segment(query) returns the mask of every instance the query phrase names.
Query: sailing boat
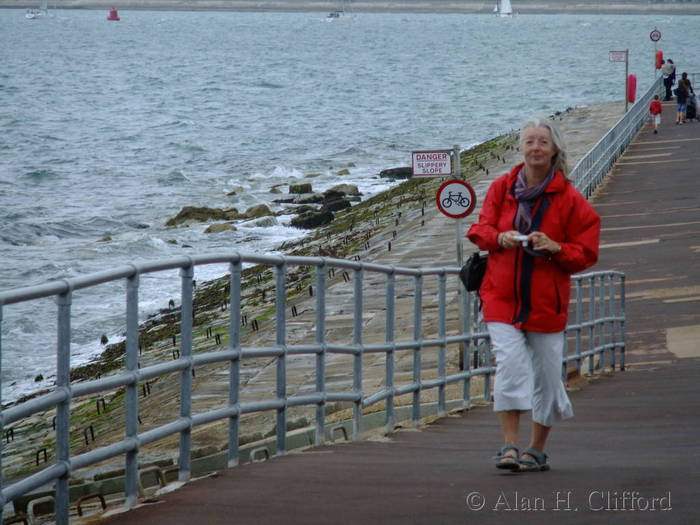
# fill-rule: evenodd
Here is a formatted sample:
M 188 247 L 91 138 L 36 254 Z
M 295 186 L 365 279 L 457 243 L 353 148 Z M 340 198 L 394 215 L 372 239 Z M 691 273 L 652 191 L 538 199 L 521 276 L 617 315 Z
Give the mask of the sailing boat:
M 41 0 L 41 4 L 39 9 L 28 9 L 25 14 L 26 19 L 36 19 L 48 17 L 48 0 Z
M 513 16 L 513 12 L 510 0 L 499 0 L 494 8 L 494 12 L 497 16 L 502 17 L 509 17 Z

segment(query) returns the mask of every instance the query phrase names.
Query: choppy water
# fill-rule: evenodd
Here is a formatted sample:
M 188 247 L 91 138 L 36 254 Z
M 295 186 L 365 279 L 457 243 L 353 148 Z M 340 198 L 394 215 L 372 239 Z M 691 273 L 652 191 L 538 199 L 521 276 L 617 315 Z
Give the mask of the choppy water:
M 211 236 L 202 234 L 204 227 L 166 229 L 163 223 L 184 205 L 245 208 L 277 198 L 269 188 L 321 173 L 311 181 L 317 191 L 345 181 L 357 184 L 366 196 L 388 187 L 376 175 L 380 169 L 407 164 L 413 149 L 472 145 L 514 128 L 530 113 L 550 113 L 567 107 L 623 98 L 624 66 L 608 63 L 608 50 L 630 48 L 631 66 L 642 90 L 651 83 L 654 46 L 647 35 L 656 26 L 664 33 L 660 47 L 685 70 L 700 72 L 697 41 L 699 17 L 541 15 L 499 19 L 490 15 L 356 14 L 352 22 L 326 23 L 323 13 L 158 12 L 121 11 L 122 22 L 106 22 L 106 11 L 58 10 L 48 20 L 25 20 L 23 10 L 0 9 L 0 249 L 2 253 L 1 290 L 104 269 L 131 261 L 236 248 L 270 253 L 284 240 L 303 234 L 280 223 L 272 228 L 244 228 Z M 38 305 L 5 307 L 2 331 L 2 375 L 4 400 L 32 388 L 51 385 L 54 366 L 55 305 L 48 301 Z M 79 363 L 100 350 L 97 340 L 105 332 L 114 340 L 123 327 L 123 299 L 115 285 L 75 297 L 73 361 Z M 141 292 L 142 316 L 165 305 L 179 285 L 177 278 L 148 282 Z M 332 173 L 352 162 L 351 175 L 340 178 Z M 201 280 L 225 272 L 223 267 L 195 276 Z M 45 381 L 33 382 L 40 372 Z M 96 242 L 107 235 L 111 242 Z

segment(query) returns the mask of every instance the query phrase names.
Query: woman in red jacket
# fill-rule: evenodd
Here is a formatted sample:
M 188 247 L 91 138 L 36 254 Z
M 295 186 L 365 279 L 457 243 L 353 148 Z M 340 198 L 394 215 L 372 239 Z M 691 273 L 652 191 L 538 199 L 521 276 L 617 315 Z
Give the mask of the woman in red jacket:
M 521 128 L 520 143 L 524 161 L 491 183 L 477 222 L 469 230 L 467 237 L 481 249 L 489 251 L 487 269 L 479 292 L 496 362 L 494 397 L 494 411 L 498 412 L 504 436 L 504 444 L 495 459 L 497 468 L 521 471 L 540 471 L 549 469 L 544 447 L 553 423 L 574 416 L 562 379 L 564 332 L 567 322 L 571 275 L 592 266 L 597 261 L 600 225 L 600 217 L 567 179 L 567 157 L 562 138 L 552 121 L 545 119 L 531 119 Z M 521 455 L 517 446 L 520 412 L 532 410 L 532 433 L 529 445 Z

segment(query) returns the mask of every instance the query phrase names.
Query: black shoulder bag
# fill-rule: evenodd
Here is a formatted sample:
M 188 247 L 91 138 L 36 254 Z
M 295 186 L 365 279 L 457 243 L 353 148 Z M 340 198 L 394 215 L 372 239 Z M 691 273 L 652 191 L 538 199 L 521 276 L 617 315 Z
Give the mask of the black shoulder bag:
M 459 277 L 467 291 L 478 291 L 483 280 L 487 265 L 488 255 L 486 254 L 482 255 L 478 252 L 475 252 L 468 258 L 466 264 L 460 269 Z

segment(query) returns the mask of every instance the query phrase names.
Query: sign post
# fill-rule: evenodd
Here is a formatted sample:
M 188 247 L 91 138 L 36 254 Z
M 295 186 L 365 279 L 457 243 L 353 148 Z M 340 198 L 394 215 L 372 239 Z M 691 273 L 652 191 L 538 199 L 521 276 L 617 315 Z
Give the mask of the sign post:
M 456 222 L 456 237 L 457 259 L 457 263 L 460 268 L 463 264 L 463 237 L 462 233 L 464 229 L 464 217 L 459 217 Z M 454 177 L 456 179 L 461 179 L 461 166 L 460 149 L 459 145 L 454 145 L 453 147 Z
M 619 51 L 609 51 L 609 62 L 625 62 L 625 112 L 627 112 L 629 103 L 628 100 L 628 68 L 629 70 L 628 63 L 629 49 Z
M 660 41 L 661 37 L 662 36 L 660 31 L 656 28 L 653 28 L 655 29 L 651 31 L 650 36 L 651 41 L 654 42 L 654 63 L 655 63 L 657 52 L 658 51 L 657 46 L 658 41 Z M 654 67 L 654 76 L 656 79 L 657 71 L 656 64 Z

